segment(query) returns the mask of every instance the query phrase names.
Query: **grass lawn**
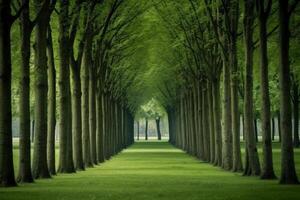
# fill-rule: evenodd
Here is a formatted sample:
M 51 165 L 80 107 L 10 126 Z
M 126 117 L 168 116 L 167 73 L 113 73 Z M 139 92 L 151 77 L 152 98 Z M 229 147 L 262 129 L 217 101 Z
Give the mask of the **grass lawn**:
M 131 147 L 100 166 L 95 167 L 86 171 L 70 175 L 60 175 L 56 176 L 50 180 L 38 180 L 33 184 L 22 184 L 14 188 L 0 188 L 0 200 L 16 199 L 21 200 L 93 200 L 99 199 L 124 200 L 152 200 L 156 199 L 185 200 L 201 199 L 206 200 L 218 199 L 223 200 L 269 200 L 267 199 L 276 200 L 283 199 L 287 200 L 300 199 L 300 186 L 293 186 L 279 185 L 278 180 L 272 181 L 264 181 L 260 180 L 256 177 L 244 177 L 237 173 L 226 172 L 221 169 L 202 162 L 192 157 L 164 142 L 137 142 Z M 274 162 L 277 176 L 280 174 L 280 154 L 279 145 L 275 143 L 274 156 Z M 300 151 L 296 149 L 296 164 L 298 174 L 300 175 Z

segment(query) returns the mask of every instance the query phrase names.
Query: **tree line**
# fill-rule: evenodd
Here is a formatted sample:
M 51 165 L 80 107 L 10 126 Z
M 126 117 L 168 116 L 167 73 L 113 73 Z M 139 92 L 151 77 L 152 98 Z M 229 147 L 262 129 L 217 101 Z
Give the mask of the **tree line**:
M 126 91 L 130 84 L 131 77 L 121 73 L 113 67 L 122 61 L 127 53 L 128 43 L 134 36 L 129 36 L 127 30 L 131 23 L 141 12 L 140 6 L 133 2 L 118 0 L 77 0 L 73 1 L 65 0 L 59 1 L 51 0 L 0 0 L 0 122 L 0 186 L 17 186 L 16 181 L 32 183 L 34 179 L 49 178 L 57 173 L 74 173 L 104 162 L 108 159 L 133 143 L 133 109 L 129 106 Z M 19 89 L 18 100 L 18 115 L 20 119 L 19 156 L 19 170 L 15 179 L 13 157 L 12 126 L 12 110 L 16 108 L 12 107 L 12 85 L 17 79 Z M 11 45 L 17 45 L 20 50 L 20 61 L 18 66 L 12 66 L 12 54 Z M 55 164 L 56 160 L 55 147 L 55 128 L 57 124 L 59 131 L 59 149 L 58 168 Z M 34 119 L 34 133 L 33 156 L 31 159 L 30 121 Z M 12 30 L 13 26 L 18 26 L 20 35 L 16 36 Z M 14 70 L 19 74 L 19 79 L 11 75 Z M 20 39 L 16 42 L 11 42 L 15 37 Z
M 179 3 L 175 1 L 162 1 L 161 5 L 156 5 L 156 10 L 173 46 L 172 50 L 174 61 L 169 62 L 169 67 L 176 66 L 176 71 L 171 74 L 178 80 L 174 82 L 173 78 L 166 79 L 160 89 L 159 98 L 168 113 L 170 134 L 170 142 L 176 146 L 201 159 L 229 171 L 241 172 L 246 176 L 259 176 L 263 179 L 276 179 L 273 167 L 271 122 L 273 109 L 279 119 L 281 147 L 281 172 L 279 180 L 281 184 L 298 184 L 299 182 L 296 174 L 293 147 L 299 147 L 299 130 L 298 126 L 299 100 L 299 58 L 295 52 L 299 47 L 296 41 L 299 41 L 299 32 L 297 28 L 299 24 L 299 1 L 245 0 L 188 0 Z M 262 160 L 259 160 L 254 122 L 257 117 L 256 110 L 261 121 L 262 145 L 263 153 Z M 243 129 L 245 141 L 245 161 L 243 166 L 240 139 L 240 116 L 242 116 L 244 125 Z M 270 79 L 270 70 L 275 71 L 274 80 Z M 279 95 L 277 99 L 274 93 Z M 254 71 L 256 65 L 258 70 Z

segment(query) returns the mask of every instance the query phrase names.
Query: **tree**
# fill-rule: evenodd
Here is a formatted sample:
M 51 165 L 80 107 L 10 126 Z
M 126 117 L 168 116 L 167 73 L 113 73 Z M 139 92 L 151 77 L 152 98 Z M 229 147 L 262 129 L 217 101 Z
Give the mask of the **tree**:
M 260 166 L 258 154 L 256 146 L 254 127 L 253 123 L 254 119 L 253 114 L 254 116 L 253 109 L 253 69 L 253 34 L 254 14 L 254 10 L 255 2 L 250 0 L 245 0 L 244 3 L 245 8 L 244 19 L 244 30 L 245 52 L 245 85 L 244 91 L 245 99 L 244 107 L 245 119 L 245 130 L 244 128 L 246 139 L 246 165 L 244 173 L 246 175 L 260 175 L 261 171 L 260 170 Z
M 31 33 L 33 29 L 34 23 L 30 20 L 29 1 L 27 0 L 22 0 L 22 5 L 24 5 L 23 9 L 20 16 L 20 25 L 22 57 L 21 73 L 20 88 L 20 100 L 19 104 L 20 122 L 20 130 L 19 151 L 20 149 L 19 158 L 19 173 L 17 179 L 20 182 L 33 182 L 32 174 L 31 169 L 31 153 L 30 148 L 31 150 L 30 133 L 30 77 L 29 73 L 30 51 L 30 39 Z
M 69 26 L 69 2 L 66 0 L 64 0 L 59 3 L 60 12 L 59 15 L 59 55 L 60 59 L 59 72 L 60 75 L 58 80 L 60 97 L 58 102 L 60 110 L 59 111 L 59 128 L 60 140 L 59 138 L 60 146 L 59 165 L 58 172 L 63 173 L 71 173 L 75 172 L 73 160 L 72 143 L 72 136 L 71 127 L 72 123 L 71 114 L 71 103 L 70 80 L 70 63 Z
M 291 107 L 290 90 L 290 74 L 289 51 L 289 20 L 292 10 L 290 10 L 289 1 L 279 0 L 279 57 L 279 72 L 280 94 L 280 111 L 281 117 L 280 121 L 282 137 L 281 146 L 281 171 L 280 184 L 295 184 L 299 183 L 298 180 L 295 169 L 294 157 L 292 135 Z M 294 6 L 290 7 L 292 8 L 297 5 L 299 1 L 295 1 Z
M 35 35 L 35 44 L 34 48 L 35 52 L 35 68 L 36 78 L 34 87 L 35 93 L 35 104 L 34 115 L 35 119 L 34 134 L 34 148 L 32 168 L 33 176 L 35 178 L 50 178 L 47 163 L 47 151 L 46 149 L 47 139 L 47 89 L 48 85 L 47 80 L 47 56 L 46 52 L 47 48 L 47 30 L 50 18 L 51 9 L 53 9 L 53 5 L 51 5 L 49 0 L 44 1 L 42 5 L 42 0 L 35 0 L 36 13 L 41 12 L 38 20 L 36 24 Z
M 13 163 L 12 140 L 12 126 L 11 93 L 11 53 L 10 34 L 11 26 L 17 15 L 15 16 L 12 15 L 10 6 L 11 2 L 10 0 L 1 0 L 0 3 L 0 67 L 0 142 L 1 140 L 0 147 L 0 186 L 6 186 L 4 187 L 12 186 L 16 185 L 14 173 Z
M 270 119 L 271 119 L 270 99 L 269 92 L 268 64 L 267 43 L 267 21 L 270 14 L 272 4 L 272 0 L 266 1 L 262 0 L 256 2 L 257 12 L 258 10 L 259 30 L 260 52 L 260 77 L 261 99 L 261 107 L 262 129 L 263 153 L 263 157 L 261 179 L 272 179 L 276 178 L 273 168 L 272 148 L 271 129 Z M 267 4 L 267 6 L 264 5 Z
M 47 46 L 48 71 L 48 87 L 49 85 L 48 94 L 48 107 L 47 111 L 48 113 L 47 120 L 48 118 L 47 137 L 47 160 L 49 171 L 51 175 L 55 175 L 56 174 L 55 161 L 55 138 L 56 116 L 56 72 L 55 67 L 54 56 L 52 32 L 50 25 L 48 25 Z

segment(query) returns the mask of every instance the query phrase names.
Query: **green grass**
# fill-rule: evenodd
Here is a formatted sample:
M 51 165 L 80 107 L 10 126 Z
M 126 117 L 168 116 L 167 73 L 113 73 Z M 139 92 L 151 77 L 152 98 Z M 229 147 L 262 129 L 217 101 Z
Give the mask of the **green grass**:
M 197 199 L 210 200 L 214 199 L 227 200 L 244 200 L 251 199 L 260 200 L 299 199 L 300 193 L 300 186 L 293 186 L 279 185 L 277 180 L 273 181 L 264 181 L 260 180 L 256 177 L 244 177 L 237 173 L 226 172 L 221 169 L 202 162 L 192 157 L 164 142 L 138 142 L 131 147 L 100 166 L 76 174 L 68 175 L 60 175 L 56 176 L 50 180 L 38 180 L 33 184 L 22 184 L 15 188 L 0 188 L 0 200 L 18 199 L 29 200 L 89 200 L 103 199 L 120 200 L 149 200 L 160 199 L 179 200 L 186 199 L 190 200 Z M 276 143 L 274 153 L 275 167 L 277 175 L 279 175 L 280 153 L 278 144 Z M 297 171 L 300 175 L 300 153 L 297 149 L 296 154 Z

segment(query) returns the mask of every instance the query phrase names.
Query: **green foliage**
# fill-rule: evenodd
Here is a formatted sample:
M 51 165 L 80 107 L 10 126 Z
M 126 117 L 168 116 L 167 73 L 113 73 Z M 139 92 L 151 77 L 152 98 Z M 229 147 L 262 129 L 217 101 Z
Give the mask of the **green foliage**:
M 135 118 L 138 119 L 143 118 L 154 119 L 161 118 L 166 115 L 165 112 L 164 108 L 162 107 L 156 99 L 152 98 L 150 101 L 143 105 L 142 104 L 136 114 Z

